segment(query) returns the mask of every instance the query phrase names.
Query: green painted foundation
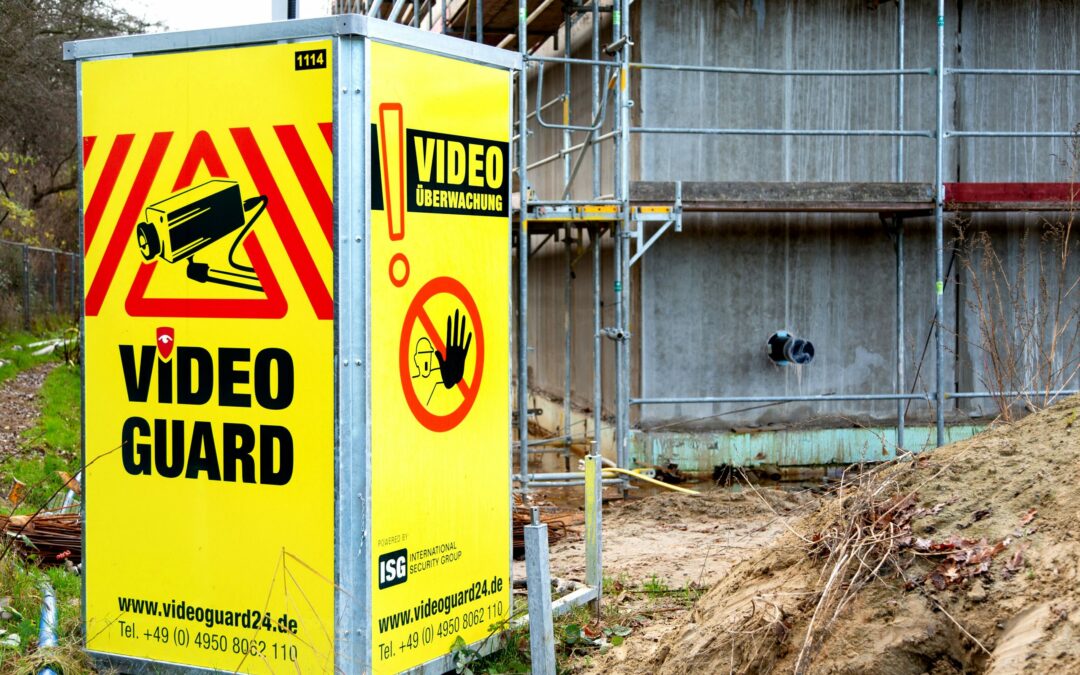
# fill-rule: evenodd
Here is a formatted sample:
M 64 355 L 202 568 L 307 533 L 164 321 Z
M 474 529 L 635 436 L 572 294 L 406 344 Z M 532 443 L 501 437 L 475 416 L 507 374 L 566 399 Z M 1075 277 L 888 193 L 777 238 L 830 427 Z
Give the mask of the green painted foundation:
M 682 472 L 710 472 L 717 466 L 749 467 L 766 465 L 781 466 L 803 466 L 887 461 L 896 458 L 896 428 L 854 428 L 766 431 L 747 433 L 689 432 L 659 432 L 633 431 L 629 439 L 631 461 L 637 466 L 676 464 Z M 917 452 L 935 447 L 935 428 L 928 426 L 905 427 L 905 449 Z M 971 437 L 984 429 L 985 425 L 955 425 L 946 428 L 946 442 L 950 443 Z

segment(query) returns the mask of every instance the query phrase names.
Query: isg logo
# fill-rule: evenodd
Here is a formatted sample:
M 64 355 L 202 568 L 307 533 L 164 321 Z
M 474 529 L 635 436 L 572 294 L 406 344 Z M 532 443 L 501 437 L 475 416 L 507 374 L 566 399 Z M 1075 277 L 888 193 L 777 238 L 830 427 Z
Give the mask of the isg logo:
M 384 589 L 406 582 L 408 573 L 407 567 L 408 549 L 401 549 L 378 556 L 379 580 L 378 589 Z

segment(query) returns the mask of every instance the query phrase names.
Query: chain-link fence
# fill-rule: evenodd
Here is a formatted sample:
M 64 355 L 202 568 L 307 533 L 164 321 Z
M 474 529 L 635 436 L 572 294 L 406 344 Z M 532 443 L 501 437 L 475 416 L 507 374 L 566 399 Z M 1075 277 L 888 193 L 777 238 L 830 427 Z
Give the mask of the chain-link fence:
M 0 330 L 27 330 L 60 321 L 76 321 L 80 311 L 81 290 L 79 280 L 79 261 L 77 254 L 0 240 Z

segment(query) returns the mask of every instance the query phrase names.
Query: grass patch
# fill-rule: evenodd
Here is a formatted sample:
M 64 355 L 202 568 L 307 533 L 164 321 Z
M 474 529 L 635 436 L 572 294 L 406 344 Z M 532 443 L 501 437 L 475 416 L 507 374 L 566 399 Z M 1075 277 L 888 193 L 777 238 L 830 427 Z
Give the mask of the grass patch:
M 646 618 L 632 608 L 615 603 L 610 595 L 602 603 L 602 616 L 598 621 L 589 605 L 578 606 L 559 616 L 554 617 L 553 627 L 557 673 L 572 672 L 581 666 L 589 666 L 594 657 L 622 644 L 647 622 Z M 531 659 L 529 629 L 527 624 L 512 628 L 506 632 L 506 642 L 501 650 L 481 658 L 460 641 L 454 645 L 455 672 L 464 675 L 499 675 L 507 673 L 531 673 Z M 613 591 L 622 591 L 626 576 L 621 574 L 618 579 L 604 578 L 604 588 Z M 524 597 L 515 596 L 515 618 L 527 613 L 527 603 Z
M 77 455 L 81 441 L 81 371 L 77 365 L 63 364 L 54 369 L 45 380 L 41 393 L 43 405 L 38 427 L 42 440 L 49 450 L 69 455 Z
M 45 571 L 9 551 L 0 562 L 0 630 L 18 635 L 18 645 L 0 648 L 0 673 L 35 673 L 45 665 L 52 665 L 57 672 L 73 675 L 93 672 L 90 662 L 81 649 L 81 578 L 64 567 L 55 567 Z M 56 630 L 58 646 L 48 650 L 37 650 L 39 621 L 43 595 L 41 586 L 47 579 L 55 590 L 57 613 Z
M 644 592 L 650 596 L 659 596 L 668 594 L 671 590 L 665 580 L 654 574 L 644 582 L 643 587 Z
M 0 560 L 0 631 L 18 636 L 17 644 L 0 648 L 0 673 L 37 673 L 44 665 L 53 665 L 55 671 L 71 675 L 93 672 L 90 661 L 82 651 L 82 618 L 81 613 L 82 579 L 74 572 L 64 567 L 55 567 L 44 570 L 10 550 Z M 42 584 L 47 579 L 52 586 L 56 597 L 56 647 L 48 650 L 38 650 L 38 624 L 41 616 Z

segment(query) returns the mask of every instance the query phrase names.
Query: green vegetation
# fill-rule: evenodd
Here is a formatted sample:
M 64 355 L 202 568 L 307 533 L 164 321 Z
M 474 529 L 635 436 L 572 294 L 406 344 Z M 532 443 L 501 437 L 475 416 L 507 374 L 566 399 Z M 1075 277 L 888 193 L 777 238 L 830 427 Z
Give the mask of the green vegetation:
M 28 345 L 48 338 L 28 333 L 19 332 L 17 333 L 0 333 L 0 384 L 12 378 L 19 373 L 40 364 L 58 358 L 52 354 L 39 356 L 32 355 L 34 350 L 28 348 Z
M 644 592 L 650 596 L 657 596 L 669 593 L 670 589 L 665 581 L 653 573 L 649 579 L 644 582 L 643 587 Z
M 90 663 L 81 650 L 81 578 L 68 566 L 40 567 L 37 560 L 24 558 L 11 544 L 14 540 L 5 537 L 0 546 L 0 673 L 32 673 L 47 665 L 67 675 L 92 672 Z M 0 459 L 0 484 L 5 494 L 14 476 L 28 485 L 26 495 L 16 511 L 25 514 L 35 513 L 61 492 L 63 482 L 57 471 L 75 473 L 79 466 L 81 399 L 80 367 L 65 362 L 57 365 L 48 375 L 36 399 L 41 411 L 35 426 L 24 432 L 21 446 Z M 0 381 L 14 377 L 17 373 L 51 360 L 60 361 L 66 357 L 63 349 L 49 355 L 33 356 L 26 345 L 44 339 L 40 336 L 19 334 L 0 336 L 0 358 L 7 363 L 0 371 Z M 42 600 L 41 586 L 47 579 L 56 593 L 58 647 L 46 650 L 37 650 L 38 625 Z
M 81 440 L 81 373 L 78 365 L 62 364 L 52 371 L 46 379 L 41 394 L 43 404 L 38 425 L 35 431 L 49 451 L 70 457 L 77 457 Z
M 605 578 L 603 584 L 605 600 L 602 604 L 602 616 L 598 621 L 590 606 L 578 606 L 554 619 L 556 669 L 558 673 L 570 672 L 575 665 L 589 664 L 594 656 L 621 645 L 632 636 L 635 629 L 646 623 L 646 618 L 635 612 L 632 603 L 620 603 L 616 599 L 632 586 L 625 574 L 616 578 Z M 500 675 L 506 673 L 527 673 L 531 671 L 531 658 L 528 625 L 515 625 L 504 633 L 505 643 L 502 649 L 483 658 L 461 640 L 454 643 L 455 671 L 461 675 Z M 527 604 L 524 597 L 516 597 L 515 619 L 527 613 Z M 664 583 L 654 576 L 650 581 L 658 585 Z M 493 633 L 497 633 L 502 626 L 491 626 Z M 684 589 L 676 589 L 681 596 Z
M 36 673 L 42 666 L 51 664 L 67 675 L 91 672 L 88 660 L 81 652 L 80 613 L 81 580 L 78 576 L 60 566 L 45 571 L 21 559 L 12 551 L 8 551 L 0 563 L 0 629 L 0 673 Z M 48 578 L 56 593 L 58 647 L 48 650 L 37 651 L 38 626 L 43 594 L 40 586 Z

